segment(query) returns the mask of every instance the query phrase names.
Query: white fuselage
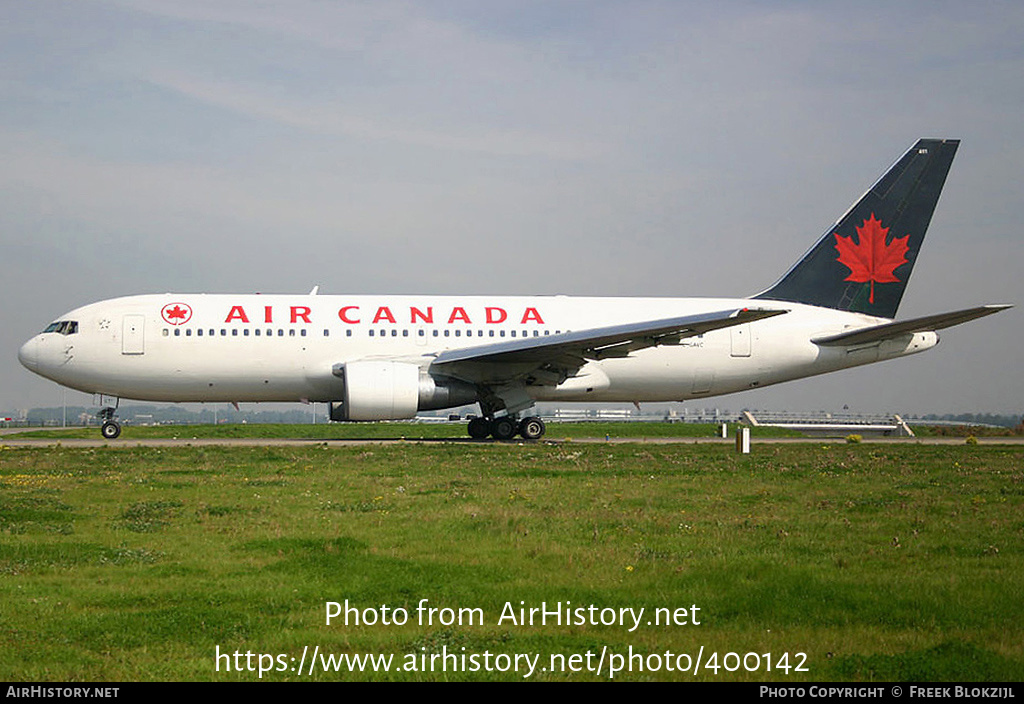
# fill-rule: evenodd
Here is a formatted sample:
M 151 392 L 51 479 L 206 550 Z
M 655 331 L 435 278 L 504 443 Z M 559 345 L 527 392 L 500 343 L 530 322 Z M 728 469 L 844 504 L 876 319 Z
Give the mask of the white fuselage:
M 60 318 L 77 325 L 39 334 L 23 345 L 18 358 L 32 371 L 73 389 L 131 399 L 161 401 L 333 401 L 343 394 L 343 381 L 331 371 L 338 365 L 358 360 L 383 359 L 419 363 L 425 370 L 438 352 L 520 339 L 748 306 L 748 299 L 449 296 L 391 296 L 163 294 L 122 297 L 81 307 Z M 527 386 L 527 392 L 536 401 L 675 401 L 731 393 L 919 352 L 936 345 L 939 336 L 932 332 L 908 334 L 895 340 L 850 347 L 820 347 L 810 340 L 886 321 L 871 316 L 772 300 L 772 306 L 789 313 L 685 339 L 680 343 L 639 350 L 628 357 L 588 362 L 577 375 L 556 386 Z

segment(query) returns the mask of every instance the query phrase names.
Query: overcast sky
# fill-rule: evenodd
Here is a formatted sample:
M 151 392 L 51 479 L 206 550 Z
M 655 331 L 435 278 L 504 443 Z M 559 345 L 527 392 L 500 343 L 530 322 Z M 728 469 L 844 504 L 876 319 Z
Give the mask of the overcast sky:
M 322 293 L 554 294 L 664 296 L 746 296 L 773 283 L 889 165 L 920 136 L 963 139 L 899 315 L 904 318 L 989 303 L 1024 303 L 1024 245 L 1019 222 L 1024 173 L 1024 4 L 1017 2 L 567 2 L 526 0 L 374 2 L 169 0 L 0 1 L 0 301 L 0 412 L 61 403 L 60 388 L 23 370 L 15 358 L 19 345 L 70 308 L 117 295 L 153 292 L 305 292 L 318 283 Z M 713 401 L 692 402 L 699 406 L 922 412 L 1024 412 L 1020 308 L 943 332 L 940 347 L 923 355 Z M 89 404 L 91 397 L 69 391 L 68 402 Z

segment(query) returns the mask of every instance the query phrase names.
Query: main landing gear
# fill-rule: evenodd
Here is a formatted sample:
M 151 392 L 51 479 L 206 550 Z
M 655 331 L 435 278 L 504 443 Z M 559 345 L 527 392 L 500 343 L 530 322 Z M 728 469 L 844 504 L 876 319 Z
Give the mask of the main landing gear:
M 108 440 L 116 439 L 121 434 L 121 426 L 114 417 L 116 412 L 116 407 L 104 407 L 99 411 L 98 416 L 103 422 L 101 426 L 101 433 L 104 438 Z
M 544 435 L 546 428 L 541 418 L 537 417 L 528 417 L 518 422 L 516 418 L 509 416 L 503 416 L 494 419 L 474 418 L 468 423 L 468 434 L 475 439 L 482 439 L 492 436 L 498 440 L 510 440 L 518 434 L 524 439 L 531 440 L 538 440 Z

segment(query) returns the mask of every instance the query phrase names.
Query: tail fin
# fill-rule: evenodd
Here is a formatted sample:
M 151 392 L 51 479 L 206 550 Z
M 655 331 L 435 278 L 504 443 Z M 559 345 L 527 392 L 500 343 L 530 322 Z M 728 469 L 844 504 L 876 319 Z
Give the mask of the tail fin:
M 960 140 L 921 139 L 909 150 L 847 211 L 779 282 L 753 298 L 795 302 L 894 319 Z

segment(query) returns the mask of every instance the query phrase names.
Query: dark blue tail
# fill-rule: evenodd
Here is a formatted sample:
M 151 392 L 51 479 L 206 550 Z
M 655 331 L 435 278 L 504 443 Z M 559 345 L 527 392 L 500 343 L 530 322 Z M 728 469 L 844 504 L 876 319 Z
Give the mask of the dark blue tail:
M 886 172 L 779 282 L 754 298 L 795 302 L 894 319 L 960 140 L 921 139 Z

